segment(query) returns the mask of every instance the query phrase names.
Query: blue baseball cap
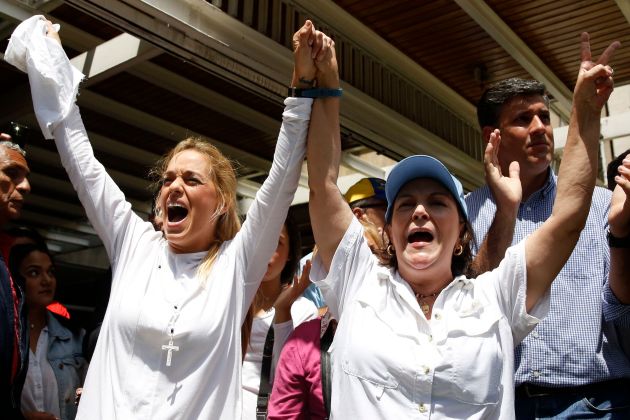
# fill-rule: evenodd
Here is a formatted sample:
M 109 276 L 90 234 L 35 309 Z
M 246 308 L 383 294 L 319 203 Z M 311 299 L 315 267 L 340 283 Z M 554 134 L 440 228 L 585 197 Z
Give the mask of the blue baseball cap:
M 451 174 L 448 170 L 438 159 L 425 155 L 414 155 L 404 159 L 394 166 L 389 175 L 386 182 L 385 190 L 387 201 L 387 209 L 385 217 L 387 222 L 391 222 L 394 202 L 402 187 L 409 182 L 415 179 L 422 178 L 428 178 L 436 180 L 444 186 L 452 195 L 467 221 L 468 217 L 467 207 L 464 198 L 464 193 L 462 185 L 458 179 Z

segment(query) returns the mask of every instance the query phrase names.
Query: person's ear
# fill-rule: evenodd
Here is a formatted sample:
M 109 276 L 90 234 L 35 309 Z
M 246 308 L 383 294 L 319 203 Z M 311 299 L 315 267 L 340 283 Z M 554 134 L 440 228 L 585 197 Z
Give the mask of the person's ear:
M 356 207 L 352 209 L 352 211 L 355 217 L 359 220 L 361 220 L 361 219 L 365 213 L 365 212 L 362 208 L 358 207 Z

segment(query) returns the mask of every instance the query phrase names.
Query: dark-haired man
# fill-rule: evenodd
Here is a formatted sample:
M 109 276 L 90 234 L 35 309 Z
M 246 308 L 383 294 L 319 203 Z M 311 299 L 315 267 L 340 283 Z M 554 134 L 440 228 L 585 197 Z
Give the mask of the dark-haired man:
M 0 235 L 0 408 L 3 418 L 21 418 L 20 408 L 20 396 L 26 373 L 28 352 L 28 340 L 26 316 L 23 306 L 22 292 L 19 286 L 12 281 L 7 268 L 8 252 L 12 242 L 8 235 Z M 27 177 L 29 170 L 25 157 L 25 152 L 18 146 L 10 141 L 11 137 L 3 133 L 0 136 L 0 227 L 4 226 L 9 222 L 20 217 L 24 196 L 31 191 Z
M 630 416 L 630 361 L 618 344 L 615 323 L 623 322 L 622 305 L 615 298 L 607 284 L 610 254 L 606 236 L 611 192 L 596 186 L 588 219 L 573 254 L 553 283 L 549 314 L 517 348 L 515 356 L 516 413 L 518 419 L 531 419 L 543 417 L 566 418 L 576 414 L 583 418 L 600 418 L 597 410 L 626 410 L 620 412 Z M 550 120 L 549 101 L 543 84 L 533 80 L 509 79 L 498 83 L 484 93 L 477 107 L 478 119 L 485 141 L 497 127 L 501 134 L 499 158 L 502 173 L 507 176 L 511 162 L 518 161 L 523 195 L 513 232 L 508 234 L 511 244 L 516 244 L 540 226 L 550 216 L 556 192 L 556 177 L 550 166 L 554 149 L 553 129 Z M 478 243 L 482 243 L 490 228 L 496 208 L 491 192 L 486 185 L 469 194 L 466 200 Z M 504 255 L 489 252 L 485 261 L 476 261 L 485 269 L 493 269 Z

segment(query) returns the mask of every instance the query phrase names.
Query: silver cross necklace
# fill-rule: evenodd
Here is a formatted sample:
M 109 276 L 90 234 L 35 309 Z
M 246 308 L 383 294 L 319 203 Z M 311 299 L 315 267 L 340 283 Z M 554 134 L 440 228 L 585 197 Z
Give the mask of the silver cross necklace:
M 172 363 L 173 352 L 177 352 L 180 350 L 180 346 L 174 344 L 175 325 L 181 313 L 183 306 L 197 295 L 201 291 L 202 287 L 198 285 L 194 293 L 185 298 L 182 298 L 179 303 L 175 303 L 165 294 L 165 299 L 169 304 L 173 305 L 173 312 L 167 326 L 168 343 L 161 346 L 162 351 L 167 351 L 166 366 L 170 367 Z M 158 270 L 162 270 L 161 260 L 158 264 Z M 163 291 L 168 290 L 164 286 Z M 193 281 L 198 281 L 194 277 Z M 167 281 L 163 279 L 163 283 Z M 174 278 L 173 281 L 177 281 Z
M 179 351 L 179 346 L 175 346 L 173 341 L 174 333 L 174 325 L 178 318 L 180 314 L 181 310 L 181 306 L 177 305 L 174 305 L 174 312 L 169 321 L 168 328 L 169 341 L 167 345 L 162 345 L 162 351 L 166 350 L 167 352 L 166 366 L 169 367 L 171 366 L 172 356 L 173 351 Z

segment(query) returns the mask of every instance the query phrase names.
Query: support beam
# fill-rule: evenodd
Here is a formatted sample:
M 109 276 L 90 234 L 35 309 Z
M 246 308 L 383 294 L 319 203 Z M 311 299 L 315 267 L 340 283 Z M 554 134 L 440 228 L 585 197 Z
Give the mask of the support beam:
M 121 103 L 88 90 L 82 90 L 78 98 L 79 105 L 86 108 L 160 136 L 168 135 L 171 140 L 175 143 L 180 140 L 190 136 L 197 136 L 206 139 L 212 143 L 225 154 L 242 163 L 257 170 L 261 170 L 267 173 L 271 166 L 270 162 L 257 156 L 248 153 L 199 133 L 194 132 L 187 128 L 162 119 L 140 110 Z
M 103 246 L 98 247 L 94 247 L 67 252 L 56 256 L 56 260 L 63 263 L 83 266 L 92 269 L 96 269 L 107 270 L 110 266 L 109 258 Z M 68 305 L 68 309 L 77 308 L 84 308 L 80 306 Z
M 237 186 L 237 194 L 247 198 L 254 198 L 257 192 L 261 188 L 261 184 L 248 180 L 240 180 Z
M 27 7 L 41 12 L 42 13 L 48 13 L 60 6 L 63 2 L 60 0 L 13 0 Z
M 610 141 L 616 138 L 630 136 L 630 112 L 627 112 L 603 118 L 601 120 L 601 141 Z M 568 126 L 563 126 L 554 129 L 554 141 L 556 152 L 565 147 L 568 131 Z
M 91 238 L 84 237 L 80 237 L 76 235 L 72 235 L 56 232 L 44 231 L 40 232 L 45 239 L 60 242 L 74 245 L 78 245 L 82 247 L 89 247 L 101 244 L 101 241 L 95 236 Z
M 79 223 L 56 217 L 43 214 L 38 212 L 34 212 L 24 208 L 20 220 L 27 221 L 31 223 L 39 225 L 60 227 L 69 230 L 93 235 L 97 235 L 93 228 L 86 223 Z
M 120 35 L 108 41 L 103 40 L 60 20 L 64 44 L 76 50 L 89 50 L 71 59 L 71 63 L 86 75 L 88 79 L 81 84 L 82 89 L 97 82 L 124 71 L 203 106 L 229 116 L 240 122 L 272 135 L 278 134 L 281 122 L 244 105 L 238 101 L 211 90 L 171 71 L 147 61 L 163 52 L 145 41 L 126 33 Z
M 31 172 L 28 178 L 32 185 L 35 184 L 43 186 L 45 185 L 48 193 L 58 193 L 66 195 L 75 195 L 76 192 L 70 183 L 67 181 L 51 177 L 47 175 L 36 172 Z M 149 202 L 136 200 L 127 196 L 126 199 L 131 204 L 133 209 L 140 215 L 138 216 L 145 218 L 151 211 L 151 203 Z M 26 197 L 26 202 L 28 205 L 30 195 Z M 32 192 L 37 193 L 37 190 Z
M 138 191 L 149 191 L 149 181 L 145 179 L 136 177 L 129 174 L 108 168 L 107 172 L 117 184 L 123 189 L 128 188 Z M 58 154 L 32 145 L 26 145 L 27 156 L 34 161 L 45 163 L 52 166 L 60 165 L 60 162 Z
M 406 118 L 350 85 L 342 83 L 344 91 L 344 105 L 341 120 L 342 127 L 360 135 L 372 142 L 372 149 L 381 153 L 385 148 L 378 145 L 386 145 L 389 155 L 395 155 L 400 159 L 413 154 L 426 154 L 434 156 L 441 160 L 460 180 L 466 189 L 471 190 L 483 184 L 484 180 L 483 168 L 481 163 L 472 158 L 461 150 L 453 146 L 429 131 Z
M 150 59 L 159 55 L 163 52 L 150 44 L 131 35 L 124 33 L 114 38 L 102 43 L 94 48 L 79 55 L 71 59 L 71 63 L 85 75 L 87 79 L 82 85 L 83 89 L 88 86 L 110 77 L 115 74 L 123 72 L 136 64 Z
M 161 0 L 145 0 L 131 1 L 111 2 L 104 0 L 67 0 L 71 4 L 90 14 L 98 15 L 126 31 L 155 44 L 169 52 L 264 96 L 278 100 L 285 95 L 285 86 L 292 69 L 292 53 L 281 45 L 219 10 L 203 0 L 182 0 L 177 2 Z M 470 188 L 477 186 L 484 180 L 481 164 L 457 148 L 347 84 L 343 84 L 345 105 L 342 109 L 342 125 L 363 137 L 379 151 L 386 150 L 400 157 L 415 153 L 434 154 L 451 166 Z M 467 120 L 475 124 L 474 107 L 462 99 L 459 109 L 469 109 Z M 388 125 L 383 122 L 383 111 L 388 117 L 384 119 L 394 123 Z M 322 8 L 332 5 L 330 1 L 322 1 Z M 259 169 L 255 164 L 249 166 Z
M 245 105 L 238 101 L 216 92 L 175 73 L 149 62 L 145 62 L 129 69 L 129 73 L 141 79 L 154 84 L 173 93 L 183 97 L 205 107 L 225 115 L 239 122 L 253 127 L 268 134 L 275 135 L 279 132 L 281 122 Z
M 209 137 L 173 123 L 159 118 L 147 113 L 123 104 L 88 90 L 83 90 L 78 98 L 79 105 L 146 131 L 162 136 L 168 134 L 174 143 L 189 136 L 196 136 L 206 139 L 228 156 L 255 170 L 268 173 L 272 162 L 218 141 Z M 305 186 L 309 185 L 306 178 L 303 174 L 300 179 L 300 185 Z
M 341 163 L 344 166 L 358 172 L 364 176 L 369 177 L 374 177 L 384 179 L 386 175 L 385 170 L 370 163 L 350 153 L 347 152 L 342 154 Z
M 627 0 L 615 0 L 616 3 L 628 22 L 629 24 L 630 22 L 630 2 Z
M 145 166 L 152 166 L 162 156 L 134 146 L 108 137 L 89 130 L 87 132 L 92 148 L 96 151 L 102 152 L 125 159 L 133 158 L 133 161 Z M 17 122 L 28 127 L 38 127 L 35 115 L 31 113 L 19 119 Z
M 292 63 L 290 52 L 276 43 L 270 48 L 258 43 L 260 37 L 265 38 L 263 35 L 237 21 L 204 0 L 182 0 L 174 1 L 152 0 L 127 0 L 115 2 L 107 0 L 67 0 L 67 3 L 86 13 L 97 16 L 131 34 L 135 35 L 204 69 L 240 85 L 262 96 L 277 100 L 283 98 L 286 93 L 286 85 L 290 78 L 290 70 Z
M 18 21 L 22 21 L 28 19 L 34 14 L 22 4 L 18 1 L 14 0 L 2 0 L 0 3 L 0 14 L 9 17 Z
M 27 205 L 28 204 L 48 209 L 62 212 L 70 218 L 82 218 L 86 216 L 82 206 L 75 204 L 71 204 L 65 201 L 58 200 L 33 193 L 31 193 L 26 198 Z
M 315 2 L 311 0 L 288 0 L 287 3 L 293 4 L 307 15 L 315 17 L 323 24 L 332 28 L 373 57 L 378 57 L 380 61 L 386 63 L 407 79 L 414 82 L 425 91 L 430 92 L 437 100 L 445 105 L 448 109 L 475 127 L 477 124 L 475 107 L 468 101 L 428 71 L 407 56 L 336 4 L 331 0 L 321 0 Z
M 547 89 L 557 102 L 553 105 L 555 109 L 565 121 L 569 121 L 572 99 L 572 93 L 556 75 L 494 11 L 484 1 L 476 0 L 454 0 L 460 7 L 508 53 L 526 70 L 535 78 L 545 84 Z

